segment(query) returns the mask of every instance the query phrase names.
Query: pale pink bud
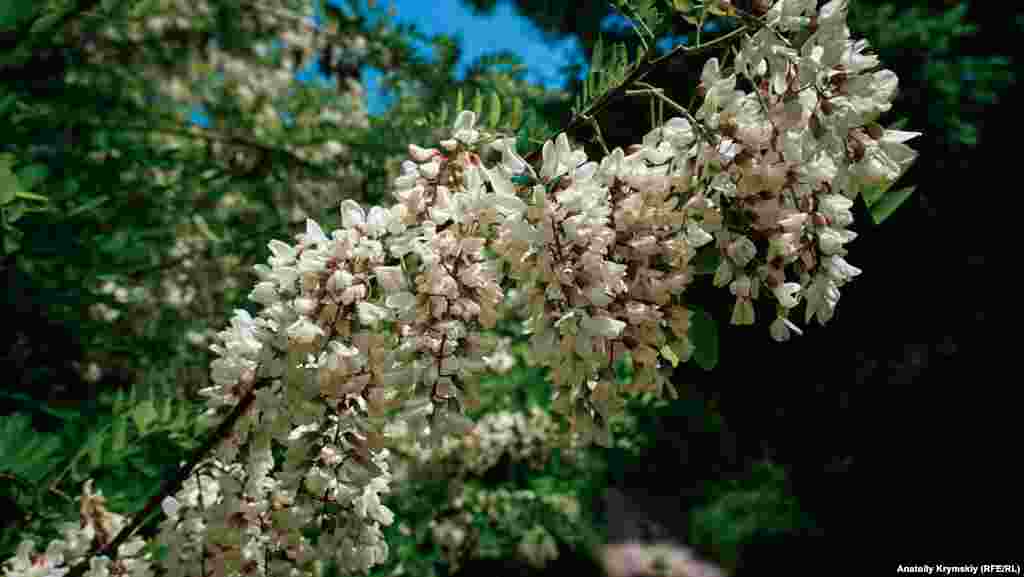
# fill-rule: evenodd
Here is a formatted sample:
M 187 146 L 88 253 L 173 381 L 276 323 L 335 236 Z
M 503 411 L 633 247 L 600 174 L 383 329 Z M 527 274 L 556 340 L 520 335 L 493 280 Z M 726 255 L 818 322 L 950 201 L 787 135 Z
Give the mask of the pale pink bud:
M 436 156 L 440 155 L 440 151 L 434 148 L 430 148 L 428 149 L 420 147 L 414 144 L 410 144 L 408 149 L 410 157 L 417 162 L 426 162 Z

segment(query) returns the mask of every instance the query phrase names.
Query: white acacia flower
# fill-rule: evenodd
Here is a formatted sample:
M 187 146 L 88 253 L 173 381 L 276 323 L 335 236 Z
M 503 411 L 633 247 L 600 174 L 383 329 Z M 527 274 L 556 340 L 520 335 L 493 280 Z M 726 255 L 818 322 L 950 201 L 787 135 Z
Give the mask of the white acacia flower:
M 753 242 L 745 236 L 739 236 L 730 244 L 728 252 L 738 267 L 743 268 L 752 260 L 756 257 L 757 251 Z
M 553 179 L 575 169 L 580 164 L 586 160 L 586 155 L 581 151 L 572 152 L 566 133 L 561 133 L 556 137 L 555 142 L 546 141 L 542 148 L 542 168 L 540 172 L 540 177 L 546 180 Z
M 844 230 L 827 227 L 818 232 L 818 236 L 819 246 L 822 252 L 827 255 L 839 254 L 843 252 L 843 245 L 855 239 L 857 235 L 854 231 Z
M 840 293 L 834 282 L 823 275 L 817 275 L 805 293 L 806 297 L 805 323 L 809 323 L 812 318 L 817 318 L 819 324 L 824 325 L 832 318 L 836 306 L 840 297 Z
M 473 111 L 463 110 L 457 117 L 454 125 L 453 134 L 453 138 L 467 145 L 473 145 L 480 139 L 480 133 L 475 129 L 476 115 Z
M 321 245 L 329 242 L 328 238 L 320 226 L 316 222 L 311 219 L 306 219 L 306 231 L 303 237 L 303 243 L 307 245 Z
M 713 241 L 714 237 L 697 224 L 692 221 L 687 223 L 686 230 L 686 242 L 693 248 L 699 248 Z
M 837 286 L 841 286 L 853 278 L 861 274 L 862 270 L 848 263 L 842 256 L 836 255 L 831 255 L 823 264 L 827 275 L 835 282 Z
M 385 305 L 390 308 L 403 312 L 411 309 L 416 306 L 417 300 L 415 295 L 407 291 L 402 291 L 387 296 L 385 300 Z
M 484 169 L 486 173 L 494 191 L 493 201 L 499 210 L 503 212 L 506 216 L 519 217 L 525 213 L 527 209 L 526 203 L 521 199 L 516 196 L 514 187 L 510 178 L 498 167 L 490 169 Z
M 439 155 L 440 155 L 440 151 L 433 148 L 425 149 L 411 143 L 408 148 L 409 154 L 416 162 L 426 162 Z
M 791 282 L 780 284 L 771 290 L 778 300 L 781 306 L 787 309 L 795 307 L 799 303 L 798 294 L 801 289 L 800 283 Z
M 789 340 L 792 332 L 802 336 L 802 330 L 786 318 L 780 316 L 775 319 L 769 327 L 769 331 L 772 338 L 778 342 L 784 342 Z
M 828 217 L 832 224 L 841 228 L 847 226 L 853 222 L 853 216 L 850 210 L 853 205 L 853 201 L 845 196 L 840 194 L 829 194 L 819 198 L 819 209 L 824 215 Z
M 357 311 L 361 324 L 369 326 L 375 326 L 380 322 L 388 320 L 390 313 L 387 309 L 364 301 L 357 304 Z
M 526 172 L 536 180 L 536 174 L 533 169 L 515 150 L 515 143 L 514 139 L 505 139 L 505 145 L 502 149 L 502 165 L 509 174 L 516 175 Z
M 408 280 L 401 266 L 377 266 L 374 270 L 378 282 L 385 292 L 390 294 L 405 289 L 408 285 Z
M 301 317 L 286 329 L 287 335 L 292 339 L 300 343 L 312 343 L 317 337 L 325 334 L 322 328 L 305 317 Z
M 279 240 L 274 239 L 269 242 L 268 246 L 273 256 L 269 260 L 270 266 L 275 268 L 289 265 L 295 262 L 298 249 Z
M 261 281 L 256 284 L 249 295 L 249 299 L 257 303 L 265 305 L 271 305 L 275 303 L 280 299 L 276 289 L 276 283 L 269 281 Z
M 377 238 L 392 230 L 394 227 L 393 219 L 394 219 L 392 212 L 380 206 L 372 206 L 366 218 L 366 231 L 367 235 L 373 238 Z
M 620 335 L 627 323 L 608 317 L 597 317 L 583 316 L 580 326 L 582 333 L 608 338 L 615 338 Z
M 161 503 L 162 511 L 169 517 L 176 518 L 181 508 L 181 504 L 172 496 L 166 496 Z

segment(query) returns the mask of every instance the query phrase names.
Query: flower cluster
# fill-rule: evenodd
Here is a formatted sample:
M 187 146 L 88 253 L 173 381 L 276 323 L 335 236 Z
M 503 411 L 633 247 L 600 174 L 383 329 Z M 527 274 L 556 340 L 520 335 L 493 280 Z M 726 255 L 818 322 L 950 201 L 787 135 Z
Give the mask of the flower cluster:
M 131 577 L 153 577 L 154 573 L 150 556 L 142 550 L 146 544 L 142 539 L 135 537 L 119 546 L 117 559 L 113 560 L 103 557 L 90 557 L 95 547 L 107 546 L 128 522 L 127 518 L 107 510 L 102 491 L 94 491 L 93 484 L 90 479 L 83 485 L 83 494 L 80 500 L 80 519 L 78 523 L 64 523 L 61 528 L 62 537 L 51 542 L 43 553 L 37 553 L 31 540 L 22 541 L 16 555 L 5 563 L 4 572 L 5 577 L 64 577 L 70 566 L 87 559 L 90 565 L 89 574 L 96 577 L 108 577 L 113 574 Z
M 443 438 L 438 446 L 432 446 L 410 437 L 402 438 L 398 432 L 394 436 L 400 444 L 394 454 L 404 456 L 410 463 L 396 462 L 393 468 L 397 479 L 417 478 L 429 472 L 441 468 L 451 477 L 480 476 L 490 470 L 506 457 L 517 463 L 526 463 L 535 468 L 543 467 L 549 458 L 553 448 L 559 446 L 559 425 L 549 413 L 535 406 L 527 412 L 500 411 L 486 414 L 480 418 L 467 435 Z
M 455 570 L 468 560 L 490 557 L 501 553 L 481 545 L 481 524 L 474 521 L 483 517 L 488 528 L 515 545 L 516 555 L 529 564 L 538 568 L 559 557 L 559 550 L 556 541 L 547 528 L 536 520 L 538 516 L 551 522 L 551 511 L 563 517 L 570 523 L 579 523 L 581 507 L 576 494 L 551 492 L 540 495 L 530 490 L 510 491 L 504 488 L 490 490 L 466 486 L 450 502 L 446 515 L 429 521 L 430 536 L 433 543 L 439 546 L 445 559 Z
M 343 134 L 369 127 L 364 92 L 354 65 L 372 51 L 365 35 L 355 30 L 338 30 L 338 24 L 322 25 L 315 20 L 313 3 L 302 0 L 281 0 L 235 5 L 207 1 L 161 0 L 125 19 L 111 19 L 98 30 L 80 20 L 71 22 L 68 42 L 81 46 L 90 63 L 116 74 L 119 85 L 141 107 L 157 110 L 190 128 L 184 131 L 155 128 L 146 136 L 156 144 L 183 153 L 203 142 L 202 154 L 234 174 L 249 174 L 266 166 L 268 151 L 286 152 L 293 160 L 287 184 L 273 185 L 276 206 L 285 214 L 317 214 L 353 190 L 359 190 L 365 176 L 351 164 L 352 150 L 340 141 Z M 296 84 L 296 75 L 318 58 L 324 74 L 336 73 L 337 85 L 329 88 L 316 83 Z M 151 167 L 130 170 L 123 175 L 126 184 L 162 178 L 167 171 Z M 108 79 L 76 70 L 68 73 L 67 83 L 86 86 Z M 331 178 L 313 175 L 301 165 L 332 163 Z M 195 126 L 191 120 L 196 109 L 210 111 L 208 129 Z M 118 157 L 121 151 L 111 148 L 104 156 Z
M 534 169 L 515 151 L 513 139 L 477 130 L 474 112 L 459 113 L 451 136 L 432 149 L 412 145 L 395 184 L 395 205 L 366 209 L 350 199 L 341 204 L 342 227 L 329 235 L 312 219 L 294 243 L 271 241 L 271 256 L 249 298 L 263 308 L 255 315 L 239 310 L 213 346 L 212 386 L 201 390 L 215 416 L 254 396 L 255 401 L 213 456 L 192 470 L 194 481 L 166 500 L 161 539 L 176 551 L 168 569 L 178 576 L 212 569 L 216 575 L 307 574 L 314 559 L 334 559 L 342 572 L 365 572 L 388 556 L 380 527 L 394 520 L 380 499 L 392 481 L 383 439 L 389 420 L 404 420 L 413 434 L 459 435 L 473 428 L 462 409 L 474 400 L 477 377 L 489 369 L 496 340 L 488 336 L 511 288 L 524 303 L 533 361 L 549 369 L 556 409 L 568 416 L 576 440 L 608 442 L 608 418 L 620 411 L 623 393 L 671 391 L 662 359 L 687 360 L 693 351 L 685 292 L 696 275 L 695 257 L 701 249 L 721 258 L 713 282 L 735 296 L 733 324 L 753 324 L 755 300 L 772 301 L 777 311 L 769 332 L 780 341 L 797 329 L 788 314 L 803 302 L 805 322 L 825 323 L 833 316 L 841 286 L 861 272 L 845 261 L 853 198 L 867 187 L 890 184 L 916 156 L 904 142 L 917 134 L 884 129 L 874 122 L 894 98 L 896 80 L 845 27 L 846 1 L 781 0 L 767 14 L 768 25 L 745 37 L 730 70 L 712 57 L 702 70 L 700 108 L 656 127 L 639 144 L 592 162 L 562 134 L 543 145 L 541 168 Z M 628 388 L 614 378 L 613 364 L 630 357 L 636 373 Z M 274 458 L 273 446 L 285 447 L 285 459 Z M 315 540 L 301 530 L 320 528 Z

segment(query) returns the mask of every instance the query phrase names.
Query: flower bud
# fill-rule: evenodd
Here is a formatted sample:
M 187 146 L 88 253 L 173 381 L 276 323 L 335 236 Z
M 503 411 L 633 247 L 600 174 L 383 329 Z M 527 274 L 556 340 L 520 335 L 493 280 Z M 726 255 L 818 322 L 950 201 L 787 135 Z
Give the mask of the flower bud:
M 410 157 L 417 162 L 426 162 L 436 156 L 440 155 L 440 151 L 434 148 L 422 148 L 414 144 L 410 144 L 408 149 Z

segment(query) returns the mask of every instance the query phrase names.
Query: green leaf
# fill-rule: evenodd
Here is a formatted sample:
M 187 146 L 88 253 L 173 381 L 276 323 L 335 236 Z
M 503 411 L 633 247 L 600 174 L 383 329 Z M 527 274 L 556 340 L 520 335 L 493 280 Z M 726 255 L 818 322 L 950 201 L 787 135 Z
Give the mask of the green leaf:
M 34 9 L 36 4 L 35 0 L 4 0 L 0 5 L 0 29 L 8 29 L 15 28 L 34 14 Z
M 442 101 L 441 108 L 438 119 L 437 124 L 443 126 L 446 124 L 448 117 L 448 105 L 446 101 Z
M 673 368 L 677 367 L 679 363 L 679 358 L 668 344 L 662 346 L 660 350 L 662 356 L 670 362 Z
M 24 202 L 20 201 L 8 205 L 3 209 L 6 219 L 6 224 L 11 224 L 17 222 L 22 216 L 28 212 L 28 207 Z
M 510 119 L 509 120 L 509 125 L 514 128 L 519 128 L 522 122 L 523 104 L 522 98 L 517 96 L 513 101 L 513 107 Z
M 89 442 L 89 447 L 87 452 L 89 460 L 90 469 L 97 469 L 103 464 L 102 455 L 103 435 L 97 433 Z
M 520 154 L 524 154 L 527 152 L 530 145 L 529 138 L 529 130 L 527 125 L 527 121 L 524 121 L 520 126 L 516 136 L 516 149 Z
M 127 420 L 122 414 L 114 417 L 112 436 L 113 435 L 112 445 L 115 452 L 119 454 L 124 452 L 124 450 L 127 445 L 128 430 L 127 432 L 128 422 Z
M 29 192 L 22 191 L 17 193 L 17 197 L 22 199 L 31 200 L 43 203 L 46 203 L 50 200 L 45 196 Z
M 491 96 L 489 106 L 489 125 L 493 128 L 497 127 L 501 117 L 501 102 L 500 98 L 496 92 L 491 92 Z
M 698 253 L 694 259 L 694 266 L 698 275 L 714 274 L 720 265 L 721 253 L 718 247 L 713 244 L 709 244 L 698 250 Z
M 208 224 L 202 216 L 198 214 L 193 214 L 192 220 L 202 235 L 210 241 L 218 244 L 222 239 L 212 231 Z
M 12 155 L 0 155 L 0 205 L 4 205 L 13 201 L 22 189 L 21 184 L 16 176 L 10 169 L 13 159 Z
M 867 207 L 870 208 L 878 201 L 885 192 L 885 188 L 878 186 L 867 186 L 861 191 L 861 195 L 864 200 Z
M 17 176 L 19 181 L 24 189 L 29 190 L 35 189 L 41 183 L 45 180 L 48 175 L 48 169 L 45 165 L 39 164 L 32 164 L 19 169 Z
M 0 98 L 0 117 L 6 117 L 10 111 L 14 106 L 17 100 L 17 96 L 12 93 Z
M 110 198 L 107 194 L 93 199 L 71 210 L 67 213 L 67 217 L 72 217 L 95 209 L 107 202 Z
M 167 422 L 172 420 L 173 414 L 173 408 L 172 403 L 169 397 L 164 397 L 163 400 L 164 402 L 160 404 L 160 407 L 158 411 L 159 417 L 162 422 Z
M 20 231 L 15 230 L 9 231 L 4 235 L 3 241 L 4 245 L 4 250 L 6 254 L 11 254 L 18 251 L 20 249 L 21 245 L 19 241 L 20 237 Z
M 883 193 L 880 198 L 870 205 L 870 213 L 876 225 L 883 222 L 902 204 L 906 201 L 915 190 L 917 186 L 912 186 Z
M 718 324 L 708 313 L 699 307 L 691 306 L 692 315 L 690 321 L 689 337 L 694 347 L 692 358 L 703 369 L 709 371 L 714 369 L 719 359 L 719 343 Z
M 482 118 L 483 108 L 483 97 L 479 89 L 477 89 L 474 96 L 473 103 L 473 111 L 478 119 Z
M 145 435 L 148 431 L 148 425 L 158 418 L 157 412 L 151 400 L 146 400 L 139 404 L 132 413 L 132 417 L 141 435 Z

